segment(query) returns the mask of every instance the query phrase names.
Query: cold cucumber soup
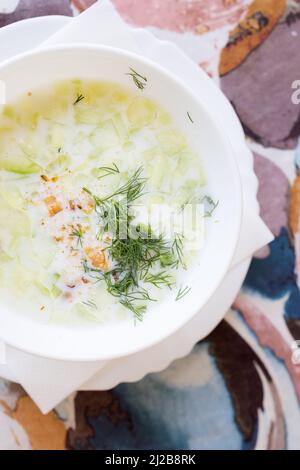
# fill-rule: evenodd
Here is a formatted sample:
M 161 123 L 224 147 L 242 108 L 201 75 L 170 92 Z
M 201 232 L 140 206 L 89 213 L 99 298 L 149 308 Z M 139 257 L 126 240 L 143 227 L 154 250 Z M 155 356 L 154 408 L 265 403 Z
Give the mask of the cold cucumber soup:
M 139 75 L 131 74 L 137 88 L 135 93 L 114 83 L 78 81 L 59 82 L 46 89 L 29 91 L 17 101 L 4 107 L 0 116 L 0 299 L 18 311 L 53 321 L 94 320 L 104 322 L 132 318 L 141 320 L 167 295 L 179 301 L 189 293 L 189 286 L 184 284 L 184 277 L 194 255 L 187 248 L 184 234 L 176 231 L 168 238 L 144 217 L 149 207 L 176 206 L 179 214 L 188 201 L 205 201 L 208 216 L 217 205 L 208 195 L 200 157 L 190 148 L 186 138 L 176 127 L 170 115 L 156 103 L 147 98 Z M 188 125 L 196 125 L 187 109 Z

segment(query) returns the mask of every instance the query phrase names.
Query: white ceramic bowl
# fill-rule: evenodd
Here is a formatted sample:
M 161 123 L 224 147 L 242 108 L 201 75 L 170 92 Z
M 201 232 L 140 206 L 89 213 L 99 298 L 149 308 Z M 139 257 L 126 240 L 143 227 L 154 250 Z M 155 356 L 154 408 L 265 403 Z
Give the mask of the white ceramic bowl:
M 187 272 L 185 284 L 192 288 L 189 294 L 179 302 L 174 302 L 174 295 L 155 306 L 143 321 L 134 326 L 132 319 L 112 325 L 100 325 L 92 323 L 74 327 L 60 324 L 45 324 L 19 312 L 9 311 L 5 306 L 0 304 L 0 337 L 8 344 L 33 354 L 56 359 L 80 361 L 105 360 L 116 358 L 138 352 L 161 341 L 179 329 L 201 309 L 215 292 L 229 268 L 238 241 L 241 223 L 242 197 L 239 174 L 231 147 L 221 128 L 217 125 L 214 110 L 205 108 L 199 99 L 186 87 L 184 83 L 156 64 L 137 55 L 109 47 L 75 44 L 56 46 L 24 54 L 7 61 L 0 66 L 0 79 L 6 83 L 6 97 L 8 103 L 17 98 L 20 94 L 59 80 L 79 78 L 93 80 L 104 80 L 117 82 L 138 91 L 126 73 L 130 66 L 148 77 L 148 85 L 143 94 L 155 100 L 170 112 L 178 126 L 187 136 L 192 146 L 201 155 L 209 184 L 210 191 L 220 202 L 218 210 L 218 223 L 208 224 L 205 246 L 200 255 L 197 267 Z M 207 84 L 199 75 L 199 87 L 205 95 Z M 187 118 L 187 110 L 193 116 L 194 126 Z

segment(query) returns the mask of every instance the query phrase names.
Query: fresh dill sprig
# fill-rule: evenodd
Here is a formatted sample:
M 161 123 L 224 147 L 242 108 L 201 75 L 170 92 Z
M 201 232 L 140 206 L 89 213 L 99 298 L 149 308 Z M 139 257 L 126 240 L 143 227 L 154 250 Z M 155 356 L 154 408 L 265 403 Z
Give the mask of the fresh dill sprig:
M 158 288 L 167 287 L 172 288 L 174 283 L 172 277 L 165 272 L 154 274 L 149 272 L 155 263 L 160 261 L 163 256 L 173 260 L 172 247 L 168 246 L 167 242 L 161 236 L 155 239 L 139 238 L 114 239 L 109 247 L 106 249 L 115 266 L 112 271 L 104 274 L 92 268 L 90 273 L 94 274 L 96 279 L 104 280 L 108 292 L 115 297 L 119 299 L 120 303 L 125 307 L 136 313 L 140 320 L 140 318 L 144 309 L 140 309 L 139 302 L 152 301 L 156 301 L 149 294 L 146 289 L 140 287 L 140 282 L 149 283 Z M 85 272 L 89 271 L 89 264 L 85 261 L 84 266 Z
M 134 313 L 135 317 L 140 321 L 144 320 L 143 319 L 143 317 L 147 309 L 146 305 L 136 305 L 132 302 L 126 298 L 126 299 L 120 301 L 120 304 Z
M 90 309 L 97 310 L 98 308 L 95 302 L 91 300 L 87 300 L 89 301 L 83 301 L 82 304 L 90 308 Z
M 86 274 L 91 272 L 91 269 L 86 259 L 84 259 L 82 265 L 83 265 L 84 273 Z
M 178 268 L 179 264 L 177 257 L 174 254 L 172 249 L 170 252 L 166 251 L 166 252 L 161 254 L 159 258 L 159 261 L 161 268 L 168 268 L 166 267 L 173 268 Z
M 184 288 L 180 288 L 177 294 L 175 301 L 179 301 L 180 300 L 188 294 L 191 290 L 191 288 L 187 286 Z
M 174 241 L 172 246 L 172 250 L 173 254 L 177 259 L 177 267 L 180 263 L 184 269 L 186 269 L 186 265 L 184 261 L 183 244 L 184 238 L 185 237 L 181 234 L 176 233 L 175 236 Z
M 192 124 L 193 122 L 194 124 L 194 121 L 191 116 L 189 112 L 187 110 L 187 115 L 188 117 Z
M 158 288 L 167 287 L 172 288 L 174 284 L 174 280 L 172 276 L 167 273 L 166 271 L 162 271 L 155 274 L 146 274 L 143 279 L 144 283 L 149 283 L 153 285 Z
M 144 77 L 137 72 L 132 68 L 130 66 L 130 73 L 127 73 L 127 75 L 131 76 L 135 84 L 140 90 L 144 90 L 145 86 L 146 88 L 147 81 L 148 81 L 146 77 Z
M 142 290 L 132 292 L 126 295 L 126 298 L 130 301 L 132 302 L 137 301 L 147 301 L 156 302 L 157 300 L 152 298 L 149 294 L 145 289 L 140 289 Z
M 218 206 L 219 204 L 219 199 L 216 203 L 211 197 L 207 195 L 203 197 L 201 201 L 202 203 L 206 203 L 206 209 L 204 217 L 211 217 Z
M 125 184 L 123 185 L 111 195 L 105 198 L 104 201 L 111 199 L 118 196 L 125 196 L 128 204 L 130 204 L 143 195 L 146 182 L 146 178 L 142 177 L 143 168 L 139 167 L 133 174 Z
M 77 226 L 77 228 L 74 228 L 73 232 L 69 235 L 73 238 L 77 238 L 77 244 L 81 246 L 82 248 L 82 241 L 84 234 L 84 233 L 81 226 Z
M 128 293 L 133 290 L 137 288 L 137 282 L 133 278 L 130 272 L 125 273 L 121 273 L 118 269 L 115 269 L 109 273 L 105 273 L 104 278 L 108 292 L 115 297 L 119 298 L 123 298 L 127 297 Z
M 155 301 L 155 299 L 152 299 L 149 294 L 145 289 L 141 288 L 137 290 L 138 285 L 136 281 L 132 276 L 130 272 L 126 273 L 122 278 L 116 281 L 118 274 L 117 270 L 115 270 L 110 273 L 106 273 L 104 276 L 104 280 L 106 284 L 107 289 L 110 294 L 119 299 L 120 304 L 134 313 L 137 318 L 141 321 L 143 315 L 146 311 L 147 308 L 145 304 L 141 303 L 147 301 Z
M 88 188 L 82 188 L 95 200 L 95 210 L 99 217 L 99 230 L 113 232 L 115 236 L 105 250 L 113 265 L 113 269 L 107 273 L 94 268 L 84 259 L 83 266 L 85 273 L 89 273 L 97 282 L 104 281 L 108 292 L 117 299 L 126 308 L 133 312 L 137 318 L 141 319 L 146 309 L 145 302 L 155 301 L 140 283 L 151 284 L 157 288 L 167 287 L 172 288 L 175 281 L 165 268 L 156 273 L 150 272 L 155 267 L 179 269 L 179 265 L 185 266 L 183 259 L 183 236 L 176 234 L 174 241 L 170 243 L 161 234 L 155 237 L 150 226 L 139 224 L 134 224 L 134 216 L 130 214 L 131 205 L 144 194 L 147 179 L 142 176 L 143 168 L 139 167 L 128 180 L 109 196 L 102 198 L 95 196 Z
M 79 94 L 78 93 L 77 98 L 74 102 L 73 104 L 74 106 L 78 104 L 80 102 L 86 98 L 81 94 Z
M 112 167 L 102 167 L 98 168 L 98 171 L 104 173 L 100 176 L 98 176 L 98 179 L 101 179 L 107 176 L 115 174 L 119 174 L 121 172 L 115 163 L 113 163 Z
M 114 192 L 110 195 L 103 198 L 99 198 L 99 197 L 92 194 L 88 188 L 84 187 L 83 190 L 93 197 L 96 205 L 101 205 L 105 202 L 117 197 L 123 196 L 127 198 L 127 203 L 130 204 L 143 195 L 146 182 L 146 178 L 142 177 L 143 168 L 139 167 L 129 179 L 129 180 Z

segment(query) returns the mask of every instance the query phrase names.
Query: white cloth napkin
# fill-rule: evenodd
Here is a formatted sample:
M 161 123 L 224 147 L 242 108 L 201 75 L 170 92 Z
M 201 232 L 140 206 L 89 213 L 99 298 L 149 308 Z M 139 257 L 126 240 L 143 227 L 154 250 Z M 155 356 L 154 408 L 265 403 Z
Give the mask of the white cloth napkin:
M 197 74 L 204 73 L 178 49 L 174 47 L 174 53 L 169 55 L 168 63 L 160 57 L 156 50 L 143 49 L 142 44 L 137 44 L 129 28 L 120 17 L 109 0 L 101 0 L 79 16 L 71 20 L 69 24 L 44 43 L 40 47 L 58 43 L 83 42 L 103 44 L 125 49 L 148 57 L 181 76 L 194 91 L 198 89 Z M 90 378 L 94 376 L 107 363 L 101 362 L 82 363 L 58 361 L 41 358 L 24 353 L 7 345 L 0 355 L 0 361 L 5 359 L 9 369 L 44 413 L 48 412 L 71 393 L 76 390 Z M 238 248 L 234 258 L 232 266 L 251 256 L 258 249 L 269 243 L 272 239 L 272 235 L 254 209 L 253 200 L 249 202 L 249 197 L 253 198 L 253 192 L 247 192 L 247 175 L 242 175 L 244 190 L 244 208 L 242 229 Z M 237 155 L 237 163 L 240 155 L 244 158 L 245 150 L 243 143 L 243 134 L 240 127 L 241 143 L 232 142 Z M 230 136 L 233 126 L 237 127 L 236 119 L 232 118 L 221 123 Z M 221 92 L 218 97 L 209 96 L 203 97 L 208 100 L 213 99 L 217 101 L 223 100 L 225 105 L 229 106 Z M 184 67 L 180 64 L 184 60 Z M 252 158 L 250 151 L 248 158 Z M 241 149 L 239 156 L 239 144 Z

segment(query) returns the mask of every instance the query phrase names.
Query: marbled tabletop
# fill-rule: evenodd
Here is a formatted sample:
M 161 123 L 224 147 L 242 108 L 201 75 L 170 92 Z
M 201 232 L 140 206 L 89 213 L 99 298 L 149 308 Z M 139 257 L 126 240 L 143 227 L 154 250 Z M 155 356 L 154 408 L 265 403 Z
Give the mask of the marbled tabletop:
M 189 356 L 174 363 L 162 373 L 150 374 L 136 384 L 123 384 L 112 390 L 103 392 L 80 392 L 70 397 L 48 415 L 43 416 L 20 386 L 0 379 L 0 449 L 296 449 L 300 449 L 300 365 L 295 364 L 296 351 L 300 346 L 300 108 L 293 83 L 300 79 L 300 0 L 113 0 L 114 4 L 127 22 L 146 28 L 160 38 L 174 41 L 216 81 L 230 100 L 240 118 L 255 159 L 255 170 L 260 181 L 259 198 L 263 217 L 276 239 L 266 248 L 255 255 L 243 287 L 226 318 L 208 338 L 197 345 Z M 0 27 L 28 17 L 47 15 L 74 15 L 92 4 L 94 0 L 0 0 Z

